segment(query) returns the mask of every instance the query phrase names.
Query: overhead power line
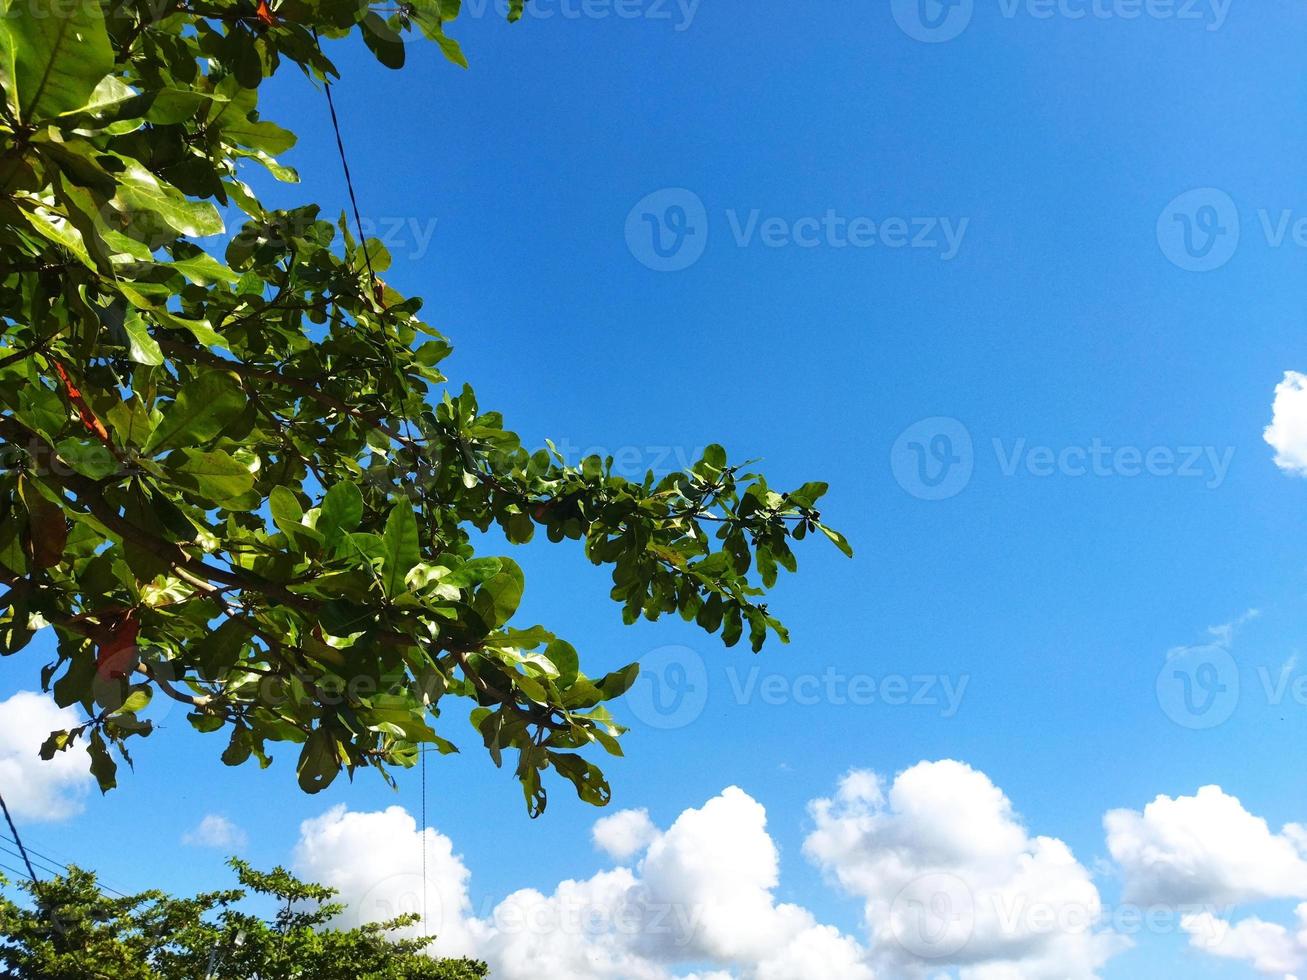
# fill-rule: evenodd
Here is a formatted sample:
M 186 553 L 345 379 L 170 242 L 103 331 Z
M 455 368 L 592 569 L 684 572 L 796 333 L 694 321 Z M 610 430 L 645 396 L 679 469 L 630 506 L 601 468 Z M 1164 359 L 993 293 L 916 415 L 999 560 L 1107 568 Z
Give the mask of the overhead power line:
M 27 869 L 29 875 L 33 883 L 38 882 L 38 878 L 26 851 L 2 794 L 0 794 L 0 806 L 11 833 Z
M 37 869 L 51 875 L 58 875 L 71 873 L 73 867 L 33 847 L 26 847 L 27 854 L 31 856 L 32 862 Z M 7 848 L 4 844 L 17 844 L 15 840 L 0 833 L 0 851 L 19 858 L 20 853 Z M 97 883 L 99 888 L 120 898 L 131 898 L 128 894 L 107 885 L 97 875 Z

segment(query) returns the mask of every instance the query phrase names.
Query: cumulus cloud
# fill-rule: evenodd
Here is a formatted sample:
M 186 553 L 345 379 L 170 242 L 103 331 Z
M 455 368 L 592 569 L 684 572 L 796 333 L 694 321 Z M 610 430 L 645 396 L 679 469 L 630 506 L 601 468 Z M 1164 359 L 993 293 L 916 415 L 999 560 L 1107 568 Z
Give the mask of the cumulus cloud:
M 597 847 L 618 861 L 626 861 L 647 848 L 657 836 L 657 830 L 645 809 L 632 809 L 620 811 L 597 821 L 592 830 L 592 839 Z
M 481 940 L 479 925 L 472 917 L 468 886 L 470 874 L 449 838 L 428 827 L 419 831 L 415 818 L 397 805 L 378 812 L 351 812 L 342 803 L 316 818 L 302 822 L 294 856 L 295 868 L 307 879 L 336 888 L 349 905 L 347 925 L 391 920 L 402 915 L 425 915 L 425 920 L 404 928 L 398 935 L 415 936 L 436 934 L 439 938 L 435 948 L 444 956 L 472 955 Z M 421 858 L 423 837 L 426 843 L 427 873 L 423 878 Z
M 778 900 L 782 863 L 761 803 L 734 786 L 659 828 L 644 810 L 620 811 L 597 821 L 591 834 L 598 848 L 623 864 L 541 889 L 525 888 L 474 909 L 470 895 L 471 873 L 451 840 L 396 806 L 377 812 L 352 812 L 342 805 L 302 824 L 293 862 L 303 876 L 336 887 L 349 907 L 346 925 L 425 913 L 425 920 L 407 928 L 407 935 L 436 935 L 433 953 L 485 958 L 499 980 L 560 976 L 581 980 L 939 980 L 1092 980 L 1131 940 L 1113 931 L 1091 873 L 1059 838 L 1031 833 L 1006 795 L 986 775 L 959 761 L 921 762 L 890 779 L 866 770 L 847 774 L 830 797 L 813 801 L 804 852 L 840 890 L 862 902 L 866 934 L 849 936 L 801 906 Z M 1276 832 L 1218 787 L 1208 786 L 1189 797 L 1158 797 L 1141 810 L 1117 809 L 1104 815 L 1107 845 L 1123 884 L 1125 904 L 1172 907 L 1193 949 L 1282 978 L 1307 966 L 1307 829 L 1291 823 Z M 1292 925 L 1232 915 L 1237 903 L 1303 898 Z M 426 876 L 420 859 L 426 840 Z
M 1159 796 L 1140 812 L 1126 809 L 1110 811 L 1104 819 L 1109 851 L 1122 870 L 1126 901 L 1174 906 L 1231 904 L 1277 898 L 1307 898 L 1307 829 L 1291 823 L 1275 834 L 1265 820 L 1248 812 L 1237 799 L 1216 786 L 1206 786 L 1192 796 Z
M 474 912 L 469 896 L 470 873 L 447 837 L 427 828 L 428 874 L 421 877 L 419 831 L 411 816 L 397 806 L 378 813 L 351 813 L 342 806 L 303 824 L 295 862 L 301 873 L 339 888 L 356 921 L 375 921 L 428 908 L 426 932 L 439 936 L 432 949 L 440 955 L 471 955 L 488 960 L 500 980 L 526 980 L 552 974 L 583 980 L 808 980 L 937 977 L 952 968 L 962 980 L 1088 980 L 1127 941 L 1100 928 L 1101 901 L 1090 875 L 1061 840 L 1029 835 L 1004 794 L 982 774 L 956 761 L 915 765 L 890 783 L 870 771 L 849 773 L 833 796 L 810 805 L 815 825 L 804 852 L 865 905 L 868 934 L 863 940 L 822 922 L 807 908 L 777 900 L 782 864 L 761 803 L 733 786 L 659 829 L 644 811 L 623 811 L 597 821 L 592 834 L 597 847 L 626 865 L 558 883 L 552 890 L 522 889 Z
M 1120 867 L 1127 901 L 1193 909 L 1179 919 L 1191 947 L 1215 957 L 1239 961 L 1264 975 L 1291 978 L 1288 973 L 1307 967 L 1307 902 L 1296 905 L 1294 924 L 1287 926 L 1252 916 L 1234 921 L 1230 907 L 1242 903 L 1307 898 L 1307 828 L 1292 822 L 1274 833 L 1267 821 L 1247 811 L 1238 799 L 1216 786 L 1206 786 L 1190 797 L 1159 797 L 1141 811 L 1113 810 L 1104 818 L 1109 850 Z
M 427 828 L 427 879 L 421 874 L 420 839 L 414 819 L 397 806 L 380 813 L 352 813 L 340 807 L 302 825 L 295 866 L 307 877 L 337 887 L 358 921 L 379 921 L 404 912 L 420 912 L 425 894 L 428 932 L 438 935 L 432 950 L 442 955 L 474 955 L 489 961 L 500 980 L 530 980 L 546 974 L 583 980 L 823 980 L 874 980 L 859 942 L 819 923 L 807 910 L 774 900 L 780 865 L 763 807 L 741 790 L 732 787 L 699 808 L 687 810 L 663 833 L 631 816 L 607 825 L 595 836 L 622 851 L 645 839 L 643 859 L 633 868 L 620 867 L 580 880 L 564 880 L 548 894 L 534 889 L 520 889 L 478 917 L 468 897 L 469 872 L 447 838 Z M 709 972 L 678 973 L 677 964 L 705 964 Z
M 1264 440 L 1276 450 L 1275 463 L 1283 470 L 1294 475 L 1307 476 L 1307 375 L 1289 370 L 1275 389 L 1272 424 L 1264 430 Z
M 1209 912 L 1183 916 L 1181 922 L 1182 928 L 1189 935 L 1191 946 L 1214 956 L 1241 961 L 1262 974 L 1284 976 L 1287 972 L 1307 966 L 1307 902 L 1296 907 L 1296 927 L 1293 932 L 1281 925 L 1250 917 L 1233 924 Z
M 765 808 L 743 791 L 732 786 L 700 808 L 687 810 L 650 847 L 641 866 L 641 901 L 652 910 L 680 910 L 673 929 L 657 939 L 657 955 L 666 956 L 674 950 L 719 963 L 743 965 L 745 975 L 764 980 L 786 976 L 791 980 L 836 976 L 857 980 L 872 977 L 871 970 L 861 964 L 862 951 L 855 941 L 819 924 L 807 910 L 792 904 L 776 904 L 773 893 L 779 882 L 779 854 L 767 830 Z M 807 947 L 814 955 L 803 964 L 794 963 L 796 947 Z
M 1097 926 L 1103 906 L 1090 874 L 1060 839 L 1030 835 L 1016 816 L 1008 798 L 983 774 L 955 760 L 920 764 L 900 773 L 890 785 L 874 773 L 854 772 L 843 778 L 833 798 L 817 800 L 809 807 L 816 826 L 805 842 L 805 851 L 847 892 L 862 898 L 876 964 L 892 976 L 915 977 L 933 976 L 946 966 L 955 966 L 964 980 L 997 980 L 1008 977 L 1089 980 L 1127 941 Z
M 241 828 L 225 817 L 217 814 L 209 814 L 204 817 L 196 827 L 182 836 L 182 844 L 192 846 L 221 849 L 231 852 L 243 850 L 248 842 L 247 835 Z
M 33 821 L 59 821 L 75 815 L 83 809 L 83 797 L 93 782 L 84 748 L 75 746 L 57 754 L 49 762 L 39 759 L 39 748 L 51 732 L 76 727 L 82 719 L 71 709 L 60 709 L 50 697 L 32 692 L 19 692 L 0 703 L 0 786 L 4 787 L 5 799 L 15 819 Z

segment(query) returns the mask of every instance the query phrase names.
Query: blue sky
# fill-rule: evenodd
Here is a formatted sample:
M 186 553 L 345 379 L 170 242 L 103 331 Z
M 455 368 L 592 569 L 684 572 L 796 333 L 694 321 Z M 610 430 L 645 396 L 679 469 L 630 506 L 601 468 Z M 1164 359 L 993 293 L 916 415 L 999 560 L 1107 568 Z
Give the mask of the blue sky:
M 473 64 L 465 73 L 416 42 L 402 74 L 377 67 L 361 47 L 338 45 L 337 101 L 364 214 L 395 255 L 391 284 L 426 297 L 428 316 L 456 345 L 447 369 L 532 443 L 613 454 L 634 469 L 673 466 L 715 441 L 739 458 L 761 457 L 772 485 L 828 480 L 824 514 L 858 549 L 853 562 L 813 540 L 771 602 L 795 637 L 790 647 L 727 651 L 676 621 L 623 628 L 603 575 L 568 544 L 518 550 L 529 584 L 521 618 L 558 629 L 599 669 L 646 657 L 666 685 L 691 677 L 690 707 L 670 722 L 638 688 L 627 759 L 609 766 L 617 808 L 645 808 L 660 829 L 735 784 L 764 806 L 782 865 L 776 896 L 867 942 L 860 897 L 842 893 L 802 847 L 816 829 L 808 801 L 829 796 L 850 769 L 893 776 L 925 760 L 960 759 L 1004 792 L 1030 833 L 1064 840 L 1113 908 L 1131 876 L 1106 846 L 1103 814 L 1216 785 L 1275 830 L 1306 817 L 1307 698 L 1293 697 L 1307 617 L 1303 481 L 1262 437 L 1284 372 L 1307 370 L 1302 341 L 1307 260 L 1302 162 L 1307 156 L 1302 56 L 1307 10 L 1297 3 L 973 0 L 951 9 L 924 0 L 944 25 L 932 30 L 913 3 L 792 6 L 657 2 L 550 1 L 513 27 L 476 3 L 451 27 Z M 420 805 L 411 775 L 396 795 L 371 778 L 309 798 L 298 793 L 289 750 L 266 772 L 222 768 L 220 740 L 190 734 L 179 711 L 136 753 L 137 768 L 109 798 L 86 798 L 81 814 L 24 830 L 47 853 L 101 870 L 115 887 L 196 890 L 225 883 L 221 849 L 182 848 L 180 838 L 210 812 L 244 829 L 255 862 L 289 861 L 302 822 L 339 803 L 359 812 Z M 596 814 L 556 786 L 545 818 L 527 821 L 516 785 L 463 736 L 464 756 L 431 765 L 427 821 L 450 839 L 472 872 L 472 905 L 605 868 L 589 837 Z M 320 201 L 333 216 L 346 200 L 321 94 L 290 73 L 263 92 L 263 115 L 297 129 L 301 186 L 268 189 L 278 202 Z M 1105 977 L 1256 975 L 1248 964 L 1195 951 L 1178 927 L 1142 936 L 1098 971 Z M 1233 915 L 1291 924 L 1295 890 L 1250 884 Z M 0 664 L 0 692 L 32 689 L 47 643 Z M 1167 652 L 1191 644 L 1190 691 L 1188 704 Z M 1211 696 L 1222 723 L 1185 712 Z M 849 703 L 854 677 L 875 703 Z

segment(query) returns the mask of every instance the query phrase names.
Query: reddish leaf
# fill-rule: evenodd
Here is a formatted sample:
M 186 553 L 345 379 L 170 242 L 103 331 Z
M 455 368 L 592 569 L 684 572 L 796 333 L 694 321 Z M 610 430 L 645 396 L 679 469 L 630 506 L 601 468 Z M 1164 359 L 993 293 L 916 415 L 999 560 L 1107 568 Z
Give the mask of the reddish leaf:
M 79 390 L 71 381 L 61 362 L 53 361 L 55 368 L 65 388 L 68 398 L 76 409 L 83 426 L 105 444 L 110 446 L 110 439 L 107 429 L 90 408 Z
M 118 679 L 126 676 L 136 652 L 140 624 L 135 610 L 129 610 L 105 626 L 98 637 L 97 671 L 104 677 L 110 679 Z

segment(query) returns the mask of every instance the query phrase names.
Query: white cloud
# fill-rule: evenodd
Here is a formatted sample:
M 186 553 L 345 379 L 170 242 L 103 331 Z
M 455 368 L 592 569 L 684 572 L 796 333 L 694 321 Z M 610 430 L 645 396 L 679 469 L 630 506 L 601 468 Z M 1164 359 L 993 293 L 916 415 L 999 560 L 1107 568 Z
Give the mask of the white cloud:
M 1206 786 L 1193 796 L 1173 798 L 1160 795 L 1140 812 L 1125 809 L 1110 811 L 1104 819 L 1109 851 L 1123 871 L 1126 901 L 1174 906 L 1230 904 L 1276 898 L 1307 898 L 1307 829 L 1289 823 L 1276 835 L 1264 820 L 1249 813 L 1237 799 L 1216 786 Z
M 205 816 L 195 828 L 183 835 L 181 842 L 185 845 L 221 849 L 233 852 L 244 850 L 248 842 L 247 835 L 241 828 L 225 817 L 217 814 L 210 814 Z
M 1060 839 L 1030 836 L 1015 816 L 1009 799 L 983 774 L 955 760 L 920 764 L 901 773 L 888 788 L 878 775 L 859 771 L 844 777 L 834 798 L 814 801 L 810 808 L 816 827 L 805 842 L 805 852 L 848 892 L 863 899 L 876 962 L 892 976 L 915 977 L 934 975 L 947 966 L 956 966 L 963 980 L 997 980 L 1010 977 L 1086 980 L 1127 943 L 1123 938 L 1096 928 L 1103 907 L 1090 875 Z
M 399 935 L 415 936 L 433 934 L 439 936 L 435 949 L 444 955 L 459 956 L 472 954 L 480 937 L 477 923 L 471 917 L 471 905 L 467 888 L 470 874 L 449 838 L 428 827 L 419 833 L 415 819 L 397 805 L 378 812 L 350 812 L 342 803 L 316 818 L 302 822 L 294 856 L 295 867 L 305 878 L 339 889 L 353 923 L 384 921 L 403 915 L 427 913 L 425 922 L 406 927 Z M 422 837 L 426 837 L 427 869 L 425 880 L 422 873 Z
M 1159 797 L 1141 811 L 1121 810 L 1109 812 L 1104 819 L 1109 849 L 1121 868 L 1127 900 L 1174 907 L 1195 907 L 1179 919 L 1192 948 L 1220 958 L 1241 961 L 1262 974 L 1293 980 L 1287 973 L 1307 967 L 1307 901 L 1296 906 L 1296 922 L 1289 927 L 1254 916 L 1235 921 L 1229 913 L 1234 904 L 1271 900 L 1307 898 L 1307 828 L 1290 822 L 1276 834 L 1265 820 L 1248 812 L 1239 800 L 1216 786 L 1206 786 L 1190 797 Z
M 597 821 L 592 830 L 592 838 L 596 846 L 618 861 L 628 860 L 646 849 L 656 838 L 658 833 L 646 810 L 642 809 L 620 811 Z
M 1250 622 L 1259 618 L 1261 614 L 1260 609 L 1250 608 L 1234 620 L 1221 624 L 1208 627 L 1207 633 L 1214 638 L 1216 645 L 1227 648 L 1231 648 L 1236 630 Z
M 1265 975 L 1281 975 L 1307 965 L 1307 904 L 1300 904 L 1296 910 L 1296 930 L 1292 932 L 1282 925 L 1266 922 L 1256 917 L 1247 918 L 1233 924 L 1208 912 L 1184 916 L 1181 921 L 1182 928 L 1190 937 L 1190 946 L 1218 957 L 1242 961 Z
M 861 963 L 862 951 L 856 942 L 817 922 L 807 910 L 793 904 L 776 904 L 773 894 L 779 880 L 779 854 L 766 828 L 765 808 L 741 790 L 733 786 L 698 809 L 686 810 L 650 847 L 642 864 L 642 899 L 651 909 L 676 911 L 677 928 L 659 938 L 659 956 L 681 951 L 718 963 L 740 965 L 745 975 L 762 979 L 806 980 L 836 976 L 850 980 L 869 980 L 873 973 Z M 795 950 L 803 947 L 813 955 L 796 963 Z
M 397 806 L 380 813 L 350 813 L 341 806 L 302 824 L 295 865 L 304 876 L 338 888 L 358 921 L 375 921 L 420 909 L 424 893 L 427 897 L 429 931 L 439 936 L 432 950 L 440 955 L 474 955 L 489 961 L 498 980 L 532 980 L 540 976 L 566 976 L 575 980 L 815 980 L 874 980 L 861 946 L 797 906 L 776 903 L 773 893 L 779 874 L 778 850 L 767 832 L 764 808 L 738 788 L 730 788 L 698 809 L 687 810 L 661 835 L 632 817 L 608 826 L 595 836 L 624 846 L 641 837 L 651 840 L 639 866 L 602 871 L 585 880 L 563 880 L 549 895 L 533 889 L 518 890 L 477 918 L 468 899 L 469 873 L 447 838 L 427 828 L 428 868 L 425 882 L 421 872 L 420 838 L 414 820 Z M 681 975 L 676 964 L 709 964 L 709 972 Z M 634 838 L 613 828 L 641 831 Z
M 1307 476 L 1307 375 L 1289 370 L 1275 390 L 1272 424 L 1264 430 L 1264 440 L 1276 450 L 1275 463 L 1283 470 L 1296 475 Z
M 51 732 L 76 727 L 82 721 L 73 709 L 60 709 L 50 697 L 32 692 L 18 692 L 0 704 L 0 784 L 3 788 L 7 805 L 16 820 L 41 821 L 57 821 L 73 816 L 83 809 L 82 799 L 94 781 L 89 772 L 85 749 L 78 745 L 57 754 L 49 762 L 39 759 L 39 748 Z
M 841 889 L 862 901 L 868 936 L 861 940 L 824 923 L 805 907 L 780 901 L 781 859 L 762 804 L 733 786 L 659 829 L 644 811 L 621 811 L 596 822 L 592 837 L 601 850 L 627 863 L 542 889 L 526 888 L 474 910 L 469 870 L 448 837 L 417 824 L 400 806 L 365 814 L 338 807 L 302 824 L 294 864 L 302 876 L 339 888 L 351 925 L 427 910 L 426 924 L 409 927 L 408 934 L 435 934 L 434 953 L 485 958 L 497 980 L 563 976 L 578 980 L 966 980 L 1090 980 L 1131 941 L 1111 930 L 1094 879 L 1061 839 L 1031 834 L 1005 794 L 984 774 L 956 761 L 922 762 L 891 779 L 858 770 L 842 779 L 832 797 L 809 804 L 814 825 L 803 850 Z M 1127 903 L 1172 906 L 1192 948 L 1281 978 L 1307 967 L 1307 900 L 1291 926 L 1231 915 L 1236 902 L 1307 897 L 1307 829 L 1291 823 L 1277 833 L 1214 785 L 1187 797 L 1159 797 L 1140 811 L 1114 810 L 1104 816 L 1108 848 L 1120 871 Z M 427 847 L 426 877 L 421 866 L 423 839 Z

